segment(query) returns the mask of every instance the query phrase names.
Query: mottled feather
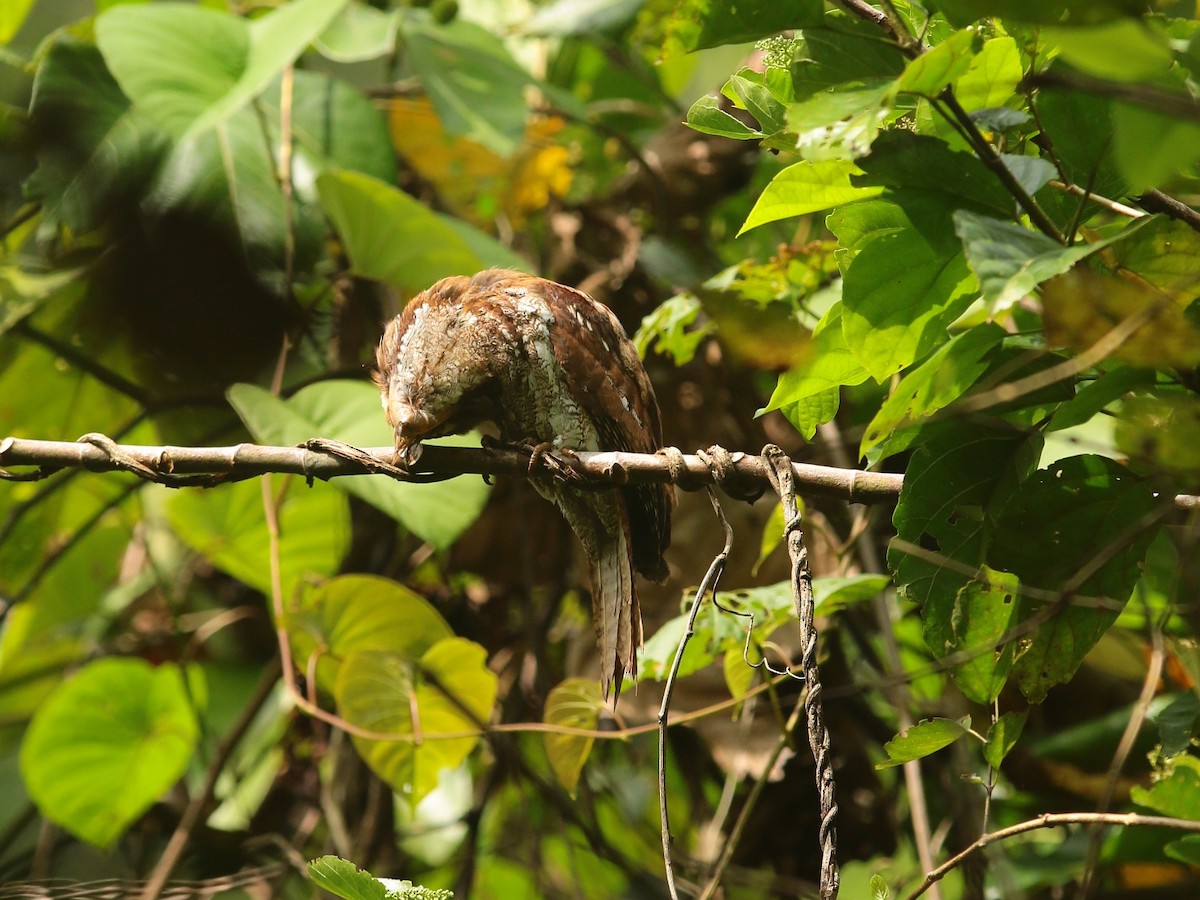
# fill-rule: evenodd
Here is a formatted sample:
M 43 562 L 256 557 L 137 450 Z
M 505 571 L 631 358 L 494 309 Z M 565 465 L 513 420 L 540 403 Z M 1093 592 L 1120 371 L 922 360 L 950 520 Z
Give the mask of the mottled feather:
M 546 442 L 560 448 L 581 451 L 611 450 L 648 453 L 662 446 L 660 414 L 651 384 L 634 347 L 611 310 L 579 291 L 544 279 L 504 270 L 488 270 L 473 277 L 446 278 L 414 298 L 387 328 L 378 349 L 376 377 L 387 417 L 395 432 L 398 460 L 411 462 L 423 438 L 463 432 L 490 421 L 507 443 Z M 663 555 L 669 544 L 673 493 L 670 485 L 629 485 L 610 491 L 580 491 L 546 477 L 533 480 L 538 491 L 557 504 L 583 544 L 592 571 L 593 621 L 600 649 L 605 693 L 627 673 L 636 674 L 636 650 L 643 639 L 634 571 L 659 581 L 668 573 Z

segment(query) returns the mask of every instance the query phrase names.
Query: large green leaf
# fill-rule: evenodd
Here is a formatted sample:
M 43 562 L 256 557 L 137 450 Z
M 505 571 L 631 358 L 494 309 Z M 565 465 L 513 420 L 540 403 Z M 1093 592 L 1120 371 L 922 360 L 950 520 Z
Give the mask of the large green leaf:
M 183 3 L 165 2 L 139 8 L 118 6 L 101 15 L 96 22 L 97 43 L 109 68 L 127 96 L 164 128 L 179 137 L 206 130 L 222 122 L 256 97 L 314 40 L 344 6 L 347 0 L 294 0 L 251 22 L 231 15 Z
M 180 539 L 227 573 L 267 595 L 271 592 L 269 542 L 260 481 L 254 480 L 225 485 L 204 491 L 192 490 L 172 493 L 167 500 L 167 518 Z M 301 582 L 334 574 L 349 542 L 350 527 L 348 505 L 344 496 L 324 483 L 307 487 L 301 478 L 276 478 L 273 487 L 280 500 L 279 508 L 281 581 L 285 599 L 293 596 Z
M 990 564 L 1018 575 L 1023 586 L 1066 592 L 1061 603 L 1022 597 L 1021 619 L 1038 614 L 1045 619 L 1025 642 L 1012 670 L 1024 694 L 1031 702 L 1039 702 L 1053 685 L 1069 680 L 1089 650 L 1114 623 L 1140 575 L 1140 565 L 1157 531 L 1155 513 L 1162 502 L 1150 485 L 1118 463 L 1100 456 L 1079 456 L 1063 459 L 1032 477 L 1002 509 L 988 555 Z M 1073 603 L 1075 597 L 1101 598 L 1101 603 Z
M 985 323 L 951 339 L 899 382 L 864 431 L 860 452 L 864 457 L 874 448 L 886 442 L 888 454 L 903 448 L 892 443 L 898 431 L 915 426 L 962 395 L 987 368 L 987 359 L 1004 335 L 1003 329 L 991 323 Z
M 257 440 L 270 444 L 295 445 L 317 436 L 341 440 L 359 447 L 389 446 L 395 439 L 380 408 L 378 389 L 366 381 L 333 380 L 310 385 L 285 401 L 254 385 L 238 384 L 228 391 L 229 400 Z M 440 549 L 446 549 L 477 519 L 490 491 L 486 483 L 472 475 L 430 484 L 406 484 L 382 475 L 340 477 L 331 482 L 336 488 L 359 497 L 401 522 L 407 529 Z M 462 442 L 464 438 L 449 438 L 449 442 Z
M 413 11 L 401 25 L 408 61 L 416 72 L 423 88 L 432 101 L 442 124 L 448 132 L 470 138 L 502 156 L 510 156 L 523 141 L 528 111 L 524 92 L 536 83 L 534 77 L 518 64 L 497 35 L 479 25 L 458 19 L 445 26 L 437 25 L 430 19 Z
M 105 207 L 122 193 L 137 190 L 151 176 L 164 148 L 165 136 L 146 115 L 132 108 L 95 48 L 64 35 L 53 42 L 37 70 L 30 110 L 31 120 L 41 133 L 56 137 L 39 143 L 38 168 L 26 185 L 26 195 L 45 204 L 42 232 L 47 234 L 61 223 L 78 233 L 97 227 Z
M 369 873 L 359 868 L 352 863 L 335 856 L 324 856 L 309 862 L 307 867 L 310 878 L 316 886 L 346 900 L 386 900 L 388 892 L 384 884 Z
M 777 174 L 759 196 L 740 230 L 739 235 L 762 224 L 778 220 L 807 214 L 877 196 L 884 191 L 880 186 L 856 187 L 851 182 L 851 176 L 861 174 L 861 170 L 850 160 L 831 159 L 819 161 L 804 160 L 787 167 Z
M 927 644 L 939 657 L 953 648 L 955 603 L 961 589 L 971 581 L 974 572 L 985 562 L 990 529 L 989 511 L 1010 495 L 1035 466 L 1041 442 L 1015 431 L 954 423 L 941 424 L 913 453 L 893 518 L 899 540 L 919 548 L 919 553 L 894 544 L 888 551 L 888 562 L 902 595 L 922 606 L 922 626 Z
M 341 663 L 350 653 L 362 650 L 386 650 L 413 661 L 418 659 L 437 642 L 453 636 L 452 630 L 434 607 L 420 595 L 389 579 L 367 575 L 342 575 L 328 580 L 297 598 L 288 606 L 286 622 L 297 664 L 303 667 L 308 657 L 320 647 L 323 651 L 316 670 L 320 687 L 332 693 Z
M 1049 54 L 1056 54 L 1079 70 L 1098 77 L 1120 81 L 1134 82 L 1152 79 L 1167 72 L 1174 60 L 1166 37 L 1144 19 L 1123 18 L 1087 27 L 1045 27 L 1039 32 Z
M 140 659 L 111 658 L 93 662 L 61 685 L 38 711 L 26 735 L 21 752 L 21 769 L 27 788 L 43 815 L 82 839 L 106 849 L 183 775 L 196 743 L 199 728 L 193 707 L 201 682 L 186 688 L 180 670 L 172 666 L 155 667 Z
M 978 286 L 961 253 L 946 256 L 936 251 L 916 232 L 900 231 L 882 235 L 866 244 L 854 258 L 844 276 L 842 326 L 846 344 L 860 364 L 876 380 L 887 378 L 914 362 L 947 337 L 945 328 L 967 308 Z
M 1020 54 L 1015 40 L 1007 35 L 985 41 L 980 52 L 973 56 L 966 70 L 953 81 L 953 90 L 955 96 L 964 109 L 971 111 L 1001 108 L 1013 95 L 1023 75 Z
M 962 241 L 968 262 L 979 279 L 984 298 L 992 311 L 1003 310 L 1024 298 L 1043 282 L 1067 271 L 1077 262 L 1113 243 L 1128 237 L 1134 226 L 1102 240 L 1091 243 L 1080 243 L 1066 247 L 1039 233 L 1011 222 L 1003 221 L 966 210 L 959 210 L 954 213 L 955 230 Z
M 322 205 L 339 233 L 356 274 L 392 284 L 413 295 L 448 275 L 471 274 L 489 265 L 508 265 L 512 260 L 511 252 L 502 260 L 500 252 L 484 254 L 480 249 L 496 243 L 481 232 L 474 244 L 464 236 L 465 224 L 456 225 L 391 185 L 360 173 L 342 171 L 323 174 L 316 182 Z
M 475 731 L 488 722 L 497 692 L 497 677 L 486 667 L 486 652 L 479 645 L 457 637 L 439 641 L 415 663 L 399 654 L 377 650 L 356 650 L 346 657 L 339 670 L 335 692 L 341 714 L 351 723 L 369 731 L 395 734 L 402 739 L 393 741 L 353 738 L 360 753 L 378 775 L 414 804 L 436 787 L 440 770 L 459 766 L 479 741 L 479 737 L 441 738 L 437 735 Z

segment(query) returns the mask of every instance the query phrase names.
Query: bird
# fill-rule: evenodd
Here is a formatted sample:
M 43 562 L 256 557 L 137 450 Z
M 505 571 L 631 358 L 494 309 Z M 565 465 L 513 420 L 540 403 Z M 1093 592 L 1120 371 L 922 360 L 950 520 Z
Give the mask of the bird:
M 489 269 L 475 275 L 444 278 L 412 299 L 386 327 L 378 348 L 375 378 L 389 425 L 394 429 L 396 464 L 411 467 L 424 440 L 492 425 L 502 443 L 566 456 L 579 451 L 622 451 L 652 454 L 662 447 L 661 417 L 653 387 L 633 343 L 612 311 L 582 291 L 539 277 L 505 269 Z M 666 579 L 674 492 L 669 484 L 628 484 L 610 489 L 586 490 L 540 472 L 531 480 L 539 494 L 556 504 L 584 547 L 590 570 L 593 625 L 600 652 L 602 694 L 606 700 L 615 684 L 614 703 L 626 673 L 636 679 L 637 655 L 643 636 L 635 572 L 659 583 Z

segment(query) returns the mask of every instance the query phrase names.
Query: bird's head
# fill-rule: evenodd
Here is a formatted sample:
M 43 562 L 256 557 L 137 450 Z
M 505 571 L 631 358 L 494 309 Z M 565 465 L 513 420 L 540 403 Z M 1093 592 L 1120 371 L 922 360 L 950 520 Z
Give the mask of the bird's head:
M 375 375 L 387 421 L 394 431 L 397 464 L 409 467 L 419 459 L 422 439 L 465 432 L 478 424 L 466 398 L 491 377 L 493 361 L 485 326 L 471 309 L 467 278 L 447 278 L 415 297 L 387 327 L 377 352 L 377 371 Z

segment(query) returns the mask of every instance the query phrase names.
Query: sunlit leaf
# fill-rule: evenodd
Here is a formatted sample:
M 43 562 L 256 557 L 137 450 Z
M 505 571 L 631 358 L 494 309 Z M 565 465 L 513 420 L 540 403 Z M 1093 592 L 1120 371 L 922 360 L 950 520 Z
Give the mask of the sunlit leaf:
M 435 608 L 421 596 L 393 580 L 371 575 L 341 575 L 328 580 L 288 605 L 286 621 L 295 660 L 304 668 L 311 654 L 321 648 L 316 671 L 321 687 L 332 692 L 340 664 L 350 653 L 361 650 L 386 650 L 412 661 L 419 660 L 436 642 L 453 636 L 453 632 Z
M 803 0 L 783 6 L 772 4 L 731 4 L 709 0 L 655 0 L 646 4 L 639 16 L 638 25 L 642 41 L 661 48 L 663 58 L 726 44 L 745 43 L 820 21 L 823 4 L 812 0 Z
M 852 161 L 834 159 L 819 161 L 804 160 L 789 166 L 778 173 L 760 195 L 738 234 L 769 222 L 808 214 L 877 196 L 883 192 L 883 187 L 857 187 L 851 184 L 851 176 L 862 172 Z
M 915 725 L 888 741 L 883 747 L 890 759 L 876 765 L 877 769 L 887 768 L 927 756 L 949 745 L 968 733 L 971 717 L 965 717 L 959 721 L 943 718 L 932 718 Z
M 974 59 L 974 46 L 978 36 L 972 29 L 964 29 L 951 35 L 927 51 L 920 54 L 907 65 L 896 85 L 900 91 L 934 96 L 953 81 L 966 73 Z
M 599 683 L 595 678 L 571 678 L 556 685 L 547 696 L 543 721 L 547 724 L 594 730 L 598 724 L 600 714 L 604 706 Z M 584 764 L 589 756 L 594 741 L 594 737 L 548 732 L 542 736 L 547 756 L 560 784 L 573 796 Z
M 1175 758 L 1172 770 L 1169 775 L 1157 781 L 1149 788 L 1136 785 L 1131 788 L 1130 797 L 1133 802 L 1163 815 L 1192 820 L 1200 820 L 1200 762 L 1194 757 L 1182 755 Z
M 987 110 L 1001 108 L 1012 97 L 1023 74 L 1019 51 L 1015 40 L 1007 35 L 986 40 L 980 51 L 972 57 L 966 70 L 953 81 L 954 96 L 967 111 Z
M 449 638 L 436 643 L 416 662 L 385 650 L 355 650 L 348 655 L 339 669 L 335 693 L 341 714 L 354 725 L 370 731 L 395 734 L 401 739 L 392 741 L 353 737 L 356 746 L 372 769 L 394 789 L 416 803 L 437 785 L 439 771 L 458 766 L 479 742 L 478 736 L 442 738 L 437 735 L 477 732 L 490 718 L 497 690 L 497 678 L 486 666 L 486 650 L 463 638 Z
M 310 878 L 316 886 L 347 900 L 385 900 L 388 892 L 382 883 L 367 872 L 347 861 L 335 856 L 324 856 L 307 863 L 307 870 Z
M 924 362 L 901 379 L 865 430 L 859 454 L 865 455 L 873 448 L 892 437 L 897 431 L 915 425 L 960 397 L 986 369 L 988 356 L 1004 336 L 1004 330 L 991 323 L 986 323 L 954 337 L 937 350 Z
M 44 815 L 80 838 L 103 849 L 109 846 L 183 775 L 196 743 L 199 730 L 194 709 L 195 691 L 185 687 L 181 671 L 172 665 L 155 668 L 141 659 L 111 658 L 95 661 L 64 682 L 36 713 L 21 748 L 21 769 L 27 788 Z
M 332 20 L 316 40 L 316 47 L 323 56 L 337 62 L 359 62 L 373 59 L 393 51 L 400 14 L 398 10 L 383 11 L 358 0 L 352 0 Z

